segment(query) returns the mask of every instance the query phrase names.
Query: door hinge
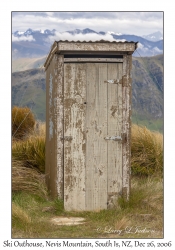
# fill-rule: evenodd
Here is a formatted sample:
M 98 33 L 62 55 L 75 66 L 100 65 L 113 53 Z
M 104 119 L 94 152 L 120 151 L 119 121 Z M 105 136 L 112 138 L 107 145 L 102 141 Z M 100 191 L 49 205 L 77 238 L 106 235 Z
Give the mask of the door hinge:
M 122 78 L 122 87 L 127 87 L 128 86 L 127 77 L 125 74 Z
M 122 84 L 122 87 L 128 87 L 129 86 L 131 82 L 131 78 L 128 78 L 127 75 L 122 76 L 122 79 L 118 80 L 120 79 L 112 79 L 104 81 L 105 83 L 116 84 Z
M 62 140 L 71 141 L 73 139 L 72 136 L 66 136 L 59 138 Z
M 108 140 L 118 141 L 124 143 L 128 140 L 127 139 L 126 133 L 122 133 L 121 136 L 108 136 L 103 139 Z
M 122 86 L 125 87 L 131 86 L 132 79 L 130 79 L 132 78 L 126 75 L 125 74 L 122 78 Z
M 122 143 L 126 143 L 127 141 L 127 134 L 125 133 L 121 133 L 122 141 Z

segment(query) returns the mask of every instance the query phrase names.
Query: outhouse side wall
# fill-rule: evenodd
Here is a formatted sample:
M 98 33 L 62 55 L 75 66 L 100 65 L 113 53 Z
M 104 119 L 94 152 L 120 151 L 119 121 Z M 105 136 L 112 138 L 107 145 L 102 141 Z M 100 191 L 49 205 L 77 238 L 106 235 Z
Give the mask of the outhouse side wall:
M 46 181 L 48 188 L 50 192 L 53 197 L 58 197 L 63 198 L 63 142 L 60 137 L 63 137 L 63 56 L 55 54 L 50 62 L 46 72 L 46 125 L 47 123 L 46 130 L 46 171 L 45 169 L 46 176 Z

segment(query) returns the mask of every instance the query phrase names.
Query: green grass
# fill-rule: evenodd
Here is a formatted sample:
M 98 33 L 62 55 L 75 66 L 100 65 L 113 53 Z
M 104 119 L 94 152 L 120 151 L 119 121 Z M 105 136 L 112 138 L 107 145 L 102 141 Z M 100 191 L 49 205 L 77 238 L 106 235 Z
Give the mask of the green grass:
M 36 195 L 23 192 L 19 192 L 13 195 L 12 223 L 13 227 L 13 238 L 91 238 L 161 238 L 162 234 L 163 220 L 162 216 L 163 204 L 163 184 L 161 179 L 149 178 L 140 179 L 134 177 L 132 180 L 131 199 L 127 202 L 121 199 L 119 202 L 119 206 L 113 209 L 96 212 L 65 212 L 63 206 L 63 201 L 59 200 L 47 200 Z M 60 226 L 52 224 L 50 220 L 57 216 L 65 216 L 67 217 L 72 216 L 85 218 L 85 224 L 73 226 Z M 144 229 L 145 227 L 149 232 L 147 233 L 135 233 L 136 228 Z M 126 232 L 130 229 L 130 233 Z

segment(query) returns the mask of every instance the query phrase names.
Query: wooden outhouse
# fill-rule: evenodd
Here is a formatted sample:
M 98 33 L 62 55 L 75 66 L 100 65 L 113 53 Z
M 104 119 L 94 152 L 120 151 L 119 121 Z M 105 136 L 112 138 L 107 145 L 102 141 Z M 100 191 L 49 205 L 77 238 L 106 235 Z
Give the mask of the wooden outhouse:
M 58 197 L 64 200 L 64 206 L 65 210 L 97 210 L 110 208 L 115 205 L 119 196 L 124 195 L 128 200 L 130 191 L 130 144 L 131 122 L 131 77 L 132 55 L 138 44 L 134 42 L 112 42 L 101 40 L 102 41 L 90 42 L 59 41 L 54 43 L 44 65 L 46 72 L 46 181 L 49 189 L 53 197 Z

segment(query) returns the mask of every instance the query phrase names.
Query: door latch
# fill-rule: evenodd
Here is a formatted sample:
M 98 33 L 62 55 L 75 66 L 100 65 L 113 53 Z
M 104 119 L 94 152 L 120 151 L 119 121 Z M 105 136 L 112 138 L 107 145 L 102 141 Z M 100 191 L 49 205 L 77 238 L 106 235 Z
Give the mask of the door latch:
M 103 82 L 113 84 L 119 84 L 119 79 L 114 80 L 116 79 L 111 79 Z
M 121 136 L 108 136 L 103 139 L 108 140 L 118 141 L 123 143 L 127 141 L 126 133 L 122 133 Z
M 103 139 L 108 140 L 121 141 L 122 141 L 122 137 L 120 136 L 110 136 L 106 137 Z

